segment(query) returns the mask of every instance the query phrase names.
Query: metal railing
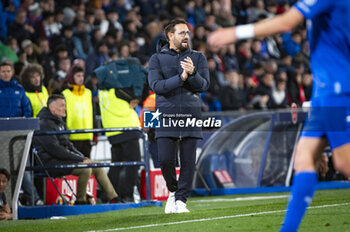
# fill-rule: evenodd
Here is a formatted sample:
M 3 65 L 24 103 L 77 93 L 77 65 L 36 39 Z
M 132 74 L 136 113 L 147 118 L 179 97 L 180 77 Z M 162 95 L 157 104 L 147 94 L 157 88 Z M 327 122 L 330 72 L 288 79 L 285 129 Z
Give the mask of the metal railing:
M 35 131 L 34 134 L 36 136 L 54 135 L 65 134 L 90 133 L 94 133 L 117 132 L 136 131 L 140 132 L 143 143 L 143 153 L 144 161 L 122 162 L 106 162 L 87 164 L 79 164 L 57 165 L 47 166 L 41 167 L 43 166 L 37 166 L 27 167 L 26 170 L 30 171 L 48 169 L 64 169 L 68 168 L 72 169 L 79 168 L 86 168 L 109 167 L 132 166 L 145 166 L 146 194 L 146 199 L 147 201 L 151 200 L 150 172 L 150 168 L 149 161 L 147 143 L 147 133 L 140 128 L 111 128 L 89 129 L 70 130 L 54 131 Z

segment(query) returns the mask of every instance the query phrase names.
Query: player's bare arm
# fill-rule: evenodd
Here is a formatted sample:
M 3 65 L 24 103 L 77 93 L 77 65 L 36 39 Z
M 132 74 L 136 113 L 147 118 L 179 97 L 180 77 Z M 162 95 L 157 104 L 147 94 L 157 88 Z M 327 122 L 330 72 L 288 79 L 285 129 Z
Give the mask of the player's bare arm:
M 219 29 L 210 34 L 207 41 L 210 46 L 218 46 L 218 47 L 233 43 L 241 39 L 246 39 L 256 37 L 264 37 L 275 34 L 289 31 L 302 22 L 304 18 L 303 15 L 295 8 L 293 7 L 285 13 L 274 17 L 270 19 L 268 19 L 252 24 L 242 25 L 234 27 Z

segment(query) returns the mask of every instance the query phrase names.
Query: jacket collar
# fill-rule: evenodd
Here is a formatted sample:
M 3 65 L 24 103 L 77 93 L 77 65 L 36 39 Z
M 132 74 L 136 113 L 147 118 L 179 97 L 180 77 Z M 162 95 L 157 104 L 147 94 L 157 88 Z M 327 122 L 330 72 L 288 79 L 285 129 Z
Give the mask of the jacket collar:
M 18 82 L 13 76 L 12 78 L 9 82 L 3 81 L 4 80 L 0 79 L 0 86 L 9 87 L 15 86 L 19 83 Z
M 48 107 L 43 107 L 37 116 L 38 117 L 41 119 L 53 120 L 54 121 L 57 123 L 61 124 L 65 124 L 65 123 L 62 118 L 56 116 L 52 114 Z
M 191 49 L 189 48 L 186 50 L 179 53 L 177 53 L 174 49 L 170 49 L 169 46 L 169 42 L 166 40 L 162 38 L 161 37 L 158 41 L 157 45 L 156 50 L 158 53 L 163 53 L 173 55 L 181 54 L 185 54 L 191 51 Z
M 85 87 L 84 85 L 80 85 L 70 84 L 68 82 L 68 86 L 70 90 L 71 90 L 73 94 L 77 96 L 81 96 L 83 95 L 85 91 Z
M 42 92 L 42 85 L 38 86 L 35 86 L 31 84 L 30 84 L 26 86 L 22 86 L 25 88 L 26 92 L 30 92 L 31 93 L 36 92 L 40 92 L 38 93 Z

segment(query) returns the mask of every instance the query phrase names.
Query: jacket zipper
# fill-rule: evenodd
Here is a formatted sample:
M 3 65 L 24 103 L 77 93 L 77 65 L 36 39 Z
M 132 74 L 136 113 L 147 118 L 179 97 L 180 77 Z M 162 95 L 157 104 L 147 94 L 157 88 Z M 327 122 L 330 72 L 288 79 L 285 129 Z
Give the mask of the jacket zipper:
M 180 110 L 179 114 L 183 113 L 182 112 L 182 85 L 180 88 Z M 179 126 L 180 134 L 180 142 L 182 139 L 182 131 L 180 127 Z M 178 54 L 177 64 L 179 65 L 180 59 L 180 54 Z M 181 72 L 180 74 L 180 79 L 181 77 Z

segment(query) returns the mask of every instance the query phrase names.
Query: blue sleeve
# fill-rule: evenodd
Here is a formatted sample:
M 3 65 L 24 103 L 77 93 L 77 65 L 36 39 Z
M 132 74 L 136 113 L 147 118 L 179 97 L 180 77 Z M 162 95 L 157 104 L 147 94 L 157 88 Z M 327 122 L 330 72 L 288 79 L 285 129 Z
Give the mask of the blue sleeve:
M 88 59 L 87 58 L 87 53 L 86 55 L 83 49 L 82 44 L 82 43 L 79 38 L 74 37 L 72 38 L 74 46 L 76 49 L 78 53 L 78 58 L 80 58 L 84 60 Z
M 148 70 L 149 68 L 148 74 L 149 72 L 148 79 L 149 85 L 154 92 L 159 95 L 163 95 L 183 85 L 183 83 L 184 83 L 179 74 L 168 78 L 164 80 L 163 73 L 162 75 L 160 64 L 157 55 L 153 55 L 150 60 Z
M 294 6 L 297 10 L 301 12 L 306 19 L 311 19 L 318 15 L 330 10 L 329 9 L 333 6 L 332 5 L 333 0 L 299 0 Z
M 32 111 L 32 109 L 31 104 L 29 99 L 26 95 L 24 89 L 23 89 L 22 93 L 21 104 L 23 115 L 26 117 L 31 117 L 33 116 Z
M 197 70 L 194 75 L 191 75 L 187 80 L 190 85 L 192 89 L 191 90 L 195 92 L 201 92 L 205 91 L 209 88 L 210 80 L 209 75 L 209 71 L 207 61 L 204 55 L 200 54 L 199 60 L 197 66 L 198 64 Z
M 91 75 L 96 67 L 98 66 L 98 62 L 96 57 L 95 55 L 91 55 L 87 57 L 86 62 L 86 73 L 89 75 Z

